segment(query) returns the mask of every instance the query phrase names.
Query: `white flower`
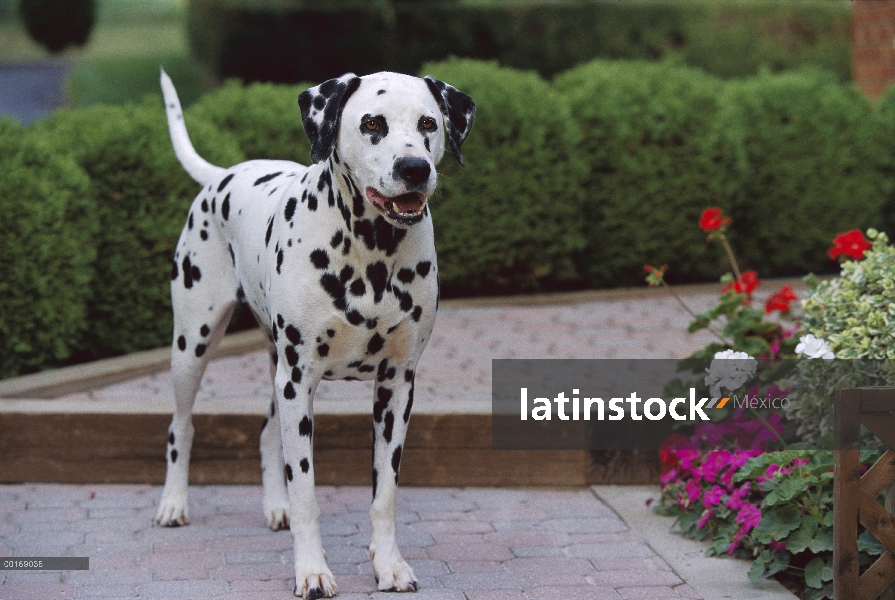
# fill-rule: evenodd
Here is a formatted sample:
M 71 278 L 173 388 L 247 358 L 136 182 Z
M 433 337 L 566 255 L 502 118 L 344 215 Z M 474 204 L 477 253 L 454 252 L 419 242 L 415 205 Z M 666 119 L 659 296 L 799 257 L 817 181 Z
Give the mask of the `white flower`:
M 829 344 L 822 338 L 816 338 L 813 334 L 809 334 L 800 337 L 800 342 L 795 349 L 796 354 L 800 355 L 804 355 L 808 358 L 822 358 L 828 360 L 834 359 L 835 355 L 830 349 Z
M 709 386 L 712 397 L 722 397 L 721 388 L 732 390 L 737 389 L 753 376 L 756 370 L 758 361 L 752 358 L 746 352 L 736 352 L 732 350 L 725 351 L 716 353 L 709 368 L 705 370 L 708 374 L 705 378 L 705 384 Z

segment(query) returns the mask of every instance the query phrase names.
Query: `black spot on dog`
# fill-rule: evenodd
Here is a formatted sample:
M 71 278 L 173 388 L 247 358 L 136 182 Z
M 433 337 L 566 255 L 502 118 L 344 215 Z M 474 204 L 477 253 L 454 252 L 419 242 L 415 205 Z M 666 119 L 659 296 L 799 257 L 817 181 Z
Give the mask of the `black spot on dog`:
M 308 210 L 313 212 L 317 210 L 318 204 L 318 200 L 317 196 L 310 192 L 307 197 L 307 206 Z
M 354 269 L 349 265 L 345 265 L 340 272 L 339 277 L 340 282 L 345 283 L 354 275 Z
M 185 336 L 181 335 L 182 336 L 179 336 L 177 341 L 178 347 L 183 352 L 186 348 L 186 341 Z
M 409 370 L 405 370 L 405 372 L 404 376 L 405 382 L 410 382 L 414 381 L 414 374 L 415 374 L 413 370 L 407 369 Z
M 223 191 L 223 190 L 229 183 L 232 179 L 233 179 L 234 175 L 232 172 L 231 174 L 227 175 L 220 183 L 217 190 L 219 192 Z
M 265 240 L 265 246 L 267 247 L 269 244 L 270 239 L 272 234 L 273 218 L 274 217 L 271 217 L 268 222 L 268 226 L 266 231 Z
M 387 444 L 391 442 L 394 423 L 394 415 L 391 411 L 387 411 L 384 417 L 384 423 L 383 436 Z
M 402 446 L 398 445 L 394 450 L 391 463 L 393 471 L 397 474 L 399 470 L 400 466 L 401 457 L 402 451 Z
M 372 365 L 367 365 L 363 364 L 358 367 L 357 368 L 359 372 L 368 373 L 366 372 L 371 372 L 375 370 L 375 367 Z
M 291 482 L 293 479 L 293 474 L 291 466 L 287 463 L 285 466 L 285 474 L 287 481 Z
M 396 228 L 390 225 L 383 217 L 379 216 L 372 222 L 366 219 L 355 221 L 355 237 L 361 237 L 369 250 L 378 249 L 385 252 L 387 256 L 391 256 L 397 249 L 400 243 L 406 235 L 407 231 L 403 229 Z
M 376 318 L 371 318 L 366 320 L 366 325 L 367 329 L 372 330 L 376 328 L 378 323 L 378 319 Z
M 204 212 L 208 212 L 209 208 L 208 203 L 206 199 L 203 199 L 201 205 L 201 210 Z
M 260 177 L 254 182 L 253 186 L 257 186 L 261 184 L 265 183 L 277 177 L 283 173 L 281 172 L 276 172 Z
M 430 271 L 431 267 L 431 261 L 420 261 L 416 266 L 416 271 L 423 279 L 427 276 Z
M 414 321 L 415 322 L 419 322 L 420 318 L 422 314 L 422 308 L 419 304 L 413 308 L 412 314 L 411 312 L 411 317 Z
M 307 458 L 302 458 L 299 464 L 301 469 L 303 473 L 308 473 L 310 466 L 309 462 Z M 322 596 L 322 589 L 321 591 L 321 598 Z
M 408 395 L 408 399 L 403 416 L 403 420 L 406 424 L 409 420 L 414 399 L 414 393 L 415 383 L 413 379 L 410 380 L 411 386 Z
M 377 390 L 377 400 L 374 406 L 374 420 L 378 423 L 382 421 L 384 412 L 388 406 L 393 394 L 391 390 L 380 386 Z
M 208 237 L 208 235 L 207 231 L 203 229 L 203 230 L 200 231 L 200 237 L 203 241 L 207 241 Z
M 284 388 L 284 398 L 289 399 L 294 399 L 296 396 L 296 392 L 292 382 L 287 382 Z
M 203 344 L 198 344 L 195 349 L 195 354 L 198 358 L 199 357 L 203 356 L 207 348 L 207 346 Z
M 203 324 L 201 328 L 200 329 L 200 334 L 202 337 L 206 337 L 210 334 L 210 329 L 207 324 Z
M 174 445 L 175 443 L 175 436 L 173 431 L 171 431 L 170 433 L 169 431 L 169 436 L 168 441 L 170 445 Z
M 294 326 L 290 324 L 285 329 L 285 331 L 287 338 L 292 344 L 297 345 L 303 344 L 300 332 Z
M 298 354 L 295 349 L 293 345 L 287 345 L 284 352 L 286 360 L 289 365 L 294 367 L 298 361 Z
M 329 348 L 328 344 L 320 344 L 317 348 L 318 353 L 320 357 L 324 357 L 328 356 Z
M 389 131 L 386 119 L 381 115 L 374 116 L 366 113 L 361 119 L 360 132 L 364 135 L 369 136 L 370 141 L 373 145 L 377 145 L 382 139 L 388 135 Z
M 352 310 L 346 313 L 346 318 L 350 324 L 355 326 L 359 325 L 365 321 L 364 317 L 356 310 Z
M 381 95 L 386 93 L 386 90 L 382 89 L 381 89 L 377 91 L 377 95 Z
M 291 372 L 291 378 L 292 382 L 297 383 L 301 383 L 303 374 L 301 369 L 295 365 Z
M 191 211 L 188 218 L 188 230 L 192 230 L 194 222 L 193 218 L 193 214 Z
M 348 255 L 350 251 L 351 245 L 351 239 L 347 237 L 346 237 L 344 241 L 344 244 L 342 254 L 344 255 Z
M 201 272 L 197 265 L 192 265 L 190 268 L 190 273 L 192 280 L 196 282 L 200 281 L 201 277 Z
M 228 250 L 231 257 L 231 261 L 234 267 L 235 267 L 235 255 L 232 246 L 232 244 L 228 243 Z
M 346 306 L 345 297 L 346 289 L 343 283 L 332 273 L 326 273 L 320 277 L 320 283 L 323 288 L 334 300 L 334 305 L 342 311 Z
M 354 296 L 363 296 L 366 290 L 366 286 L 361 278 L 359 278 L 353 281 L 349 289 Z
M 276 270 L 278 274 L 281 274 L 281 266 L 283 262 L 284 257 L 284 253 L 282 249 L 280 249 L 277 253 L 277 263 Z
M 329 264 L 329 257 L 325 250 L 321 249 L 317 249 L 312 251 L 310 255 L 310 260 L 313 265 L 318 269 L 326 269 Z
M 182 265 L 184 276 L 184 287 L 189 290 L 193 284 L 193 280 L 191 272 L 191 263 L 188 255 L 183 259 Z
M 402 283 L 409 284 L 414 280 L 415 276 L 414 271 L 408 268 L 403 268 L 398 271 L 397 277 Z
M 400 304 L 400 309 L 406 312 L 410 311 L 413 306 L 413 300 L 411 294 L 405 291 L 401 293 Z
M 385 340 L 378 332 L 369 340 L 367 347 L 367 353 L 373 355 L 379 352 L 384 346 Z
M 386 286 L 388 275 L 388 270 L 384 262 L 379 261 L 367 266 L 366 271 L 367 278 L 369 279 L 374 293 L 374 302 L 379 303 L 381 300 Z
M 297 200 L 295 197 L 291 197 L 287 202 L 284 212 L 284 216 L 287 221 L 291 221 L 294 215 L 297 204 Z
M 281 329 L 285 326 L 284 319 L 282 315 L 278 313 L 276 317 L 276 322 L 277 326 Z
M 224 220 L 229 220 L 230 201 L 229 203 L 230 198 L 230 194 L 228 193 L 222 202 L 221 209 L 221 214 Z
M 238 301 L 244 303 L 246 300 L 245 292 L 241 284 L 237 289 L 236 296 Z
M 331 239 L 330 244 L 333 249 L 337 248 L 342 242 L 343 238 L 343 233 L 341 229 L 335 233 Z
M 309 437 L 313 436 L 313 426 L 312 422 L 306 414 L 302 419 L 299 424 L 299 435 Z
M 334 337 L 336 332 L 332 329 L 328 329 L 326 332 L 327 336 L 330 338 Z
M 178 453 L 176 449 L 172 449 L 170 453 L 170 458 L 172 463 L 176 463 L 178 455 Z
M 216 198 L 212 198 L 211 207 L 211 213 L 214 214 L 215 214 L 216 210 Z
M 176 280 L 179 274 L 178 267 L 176 260 L 172 260 L 172 262 L 171 281 Z

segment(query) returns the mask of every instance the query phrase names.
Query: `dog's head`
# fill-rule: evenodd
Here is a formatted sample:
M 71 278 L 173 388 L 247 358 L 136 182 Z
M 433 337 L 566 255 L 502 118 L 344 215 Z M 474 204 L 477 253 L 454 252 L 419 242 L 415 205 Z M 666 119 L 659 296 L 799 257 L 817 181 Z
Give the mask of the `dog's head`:
M 383 72 L 361 77 L 349 74 L 327 81 L 300 94 L 298 100 L 305 129 L 311 142 L 311 158 L 316 163 L 326 161 L 334 153 L 334 161 L 348 170 L 368 202 L 393 225 L 409 226 L 422 220 L 424 208 L 437 183 L 436 166 L 444 155 L 446 138 L 457 160 L 463 165 L 460 147 L 470 132 L 476 107 L 471 98 L 449 85 L 428 76 L 423 79 L 389 72 Z

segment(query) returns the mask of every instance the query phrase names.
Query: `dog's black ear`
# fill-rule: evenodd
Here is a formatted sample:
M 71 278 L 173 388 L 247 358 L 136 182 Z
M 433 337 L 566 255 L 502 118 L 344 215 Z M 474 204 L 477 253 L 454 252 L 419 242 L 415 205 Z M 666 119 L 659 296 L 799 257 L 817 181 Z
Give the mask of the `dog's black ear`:
M 447 128 L 448 141 L 456 158 L 462 166 L 464 162 L 460 150 L 460 146 L 468 135 L 472 127 L 475 113 L 475 103 L 469 96 L 461 92 L 452 86 L 430 76 L 424 77 L 430 91 L 438 103 L 444 118 Z
M 334 148 L 339 123 L 344 105 L 360 84 L 360 78 L 351 72 L 340 77 L 328 80 L 301 93 L 298 98 L 303 125 L 311 143 L 311 159 L 315 164 L 327 160 Z

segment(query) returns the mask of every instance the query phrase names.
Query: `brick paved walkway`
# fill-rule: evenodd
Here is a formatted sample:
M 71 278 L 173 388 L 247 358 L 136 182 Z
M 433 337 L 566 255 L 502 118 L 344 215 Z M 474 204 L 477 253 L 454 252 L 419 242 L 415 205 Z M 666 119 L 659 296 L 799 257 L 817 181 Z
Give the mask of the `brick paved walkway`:
M 40 572 L 0 571 L 0 600 L 67 598 L 290 598 L 293 584 L 291 538 L 288 532 L 269 532 L 262 521 L 260 486 L 191 487 L 191 526 L 175 529 L 151 526 L 162 488 L 156 486 L 94 485 L 0 485 L 0 556 L 90 556 L 90 571 Z M 401 488 L 398 505 L 398 539 L 423 588 L 411 598 L 449 600 L 537 600 L 541 598 L 659 600 L 699 597 L 649 546 L 589 490 L 554 491 L 542 490 Z M 670 298 L 656 293 L 638 298 L 612 298 L 581 303 L 499 308 L 443 306 L 431 341 L 417 372 L 417 410 L 449 405 L 455 410 L 490 410 L 490 359 L 495 358 L 606 358 L 610 357 L 679 358 L 708 342 L 708 335 L 686 335 L 687 314 Z M 370 488 L 322 487 L 318 488 L 325 547 L 343 600 L 394 597 L 377 593 L 368 557 Z M 263 411 L 270 395 L 266 354 L 258 353 L 211 362 L 198 402 L 251 400 Z M 147 403 L 171 403 L 170 379 L 166 372 L 73 397 L 101 403 L 143 397 Z M 349 394 L 336 383 L 322 383 L 314 410 L 367 410 L 371 393 L 357 383 Z M 688 297 L 696 311 L 709 307 L 715 293 L 698 293 Z
M 90 571 L 0 571 L 0 599 L 9 600 L 64 598 L 292 598 L 292 541 L 289 532 L 270 532 L 262 521 L 260 486 L 212 486 L 191 488 L 191 525 L 180 529 L 153 527 L 152 522 L 161 490 L 158 486 L 48 485 L 0 486 L 0 556 L 89 556 Z M 627 599 L 631 600 L 699 598 L 646 544 L 588 490 L 573 491 L 405 488 L 399 491 L 398 542 L 421 583 L 421 591 L 408 598 L 447 600 Z M 404 597 L 377 592 L 368 556 L 370 488 L 362 487 L 320 487 L 318 491 L 324 545 L 343 600 Z

